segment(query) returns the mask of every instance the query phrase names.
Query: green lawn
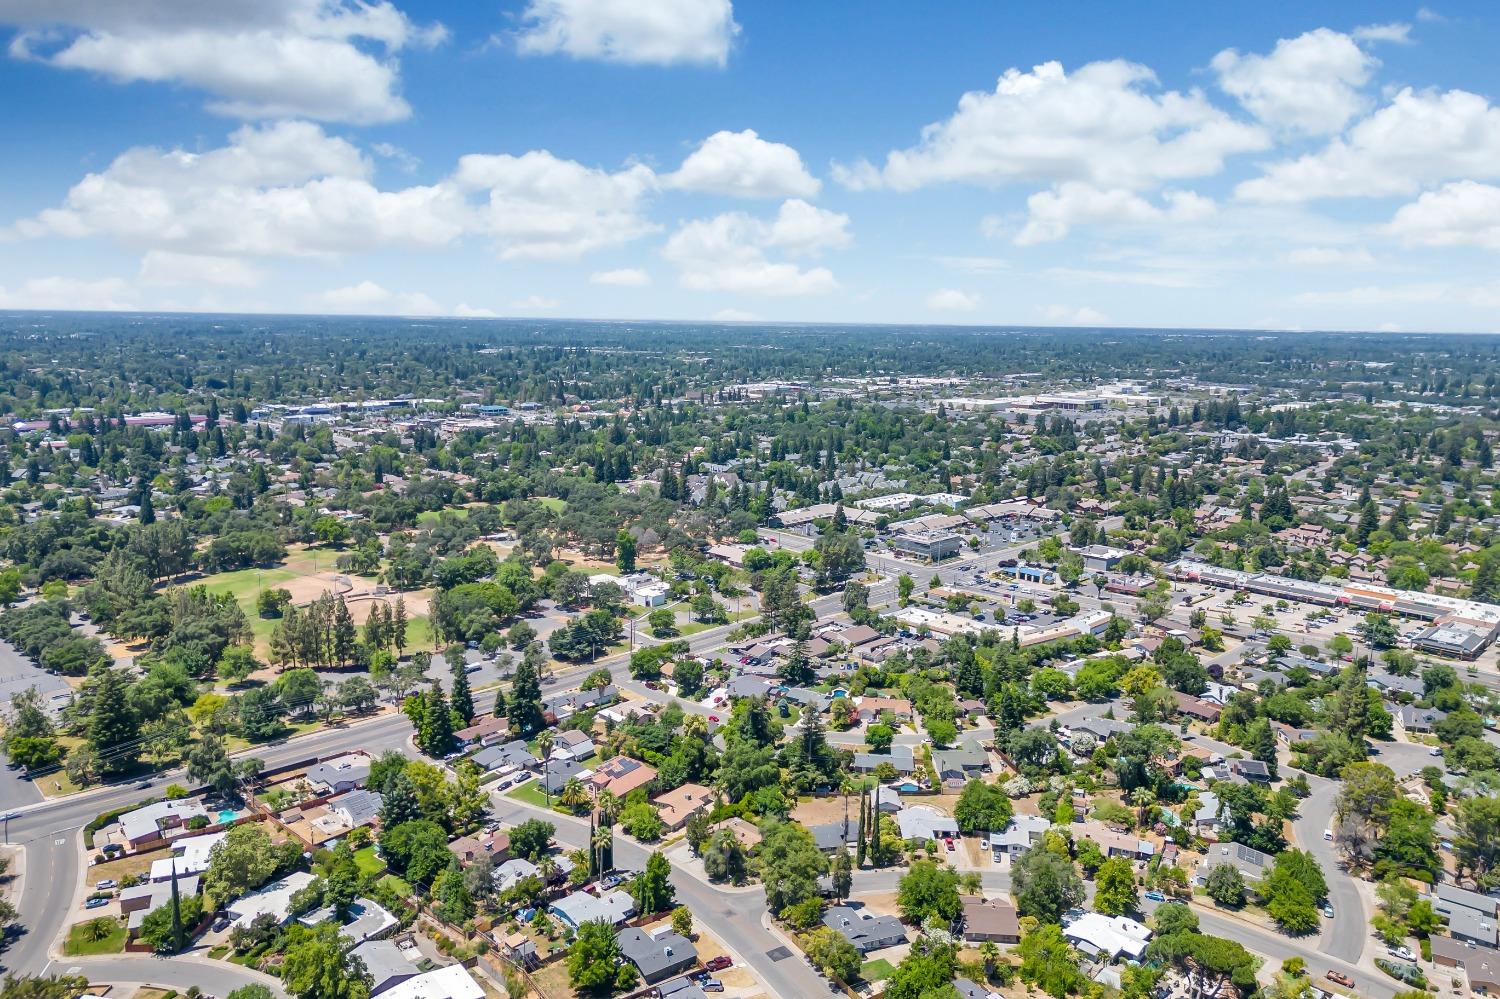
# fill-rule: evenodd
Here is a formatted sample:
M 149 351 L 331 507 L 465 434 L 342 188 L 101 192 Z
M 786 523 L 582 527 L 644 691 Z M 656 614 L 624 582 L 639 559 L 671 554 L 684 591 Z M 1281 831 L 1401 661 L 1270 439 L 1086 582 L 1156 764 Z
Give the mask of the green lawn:
M 455 508 L 438 511 L 421 511 L 416 518 L 418 525 L 425 526 L 435 523 L 447 514 L 463 520 L 470 514 L 466 508 Z
M 884 958 L 863 963 L 859 976 L 864 980 L 872 983 L 886 980 L 894 974 L 895 968 Z
M 87 930 L 95 920 L 91 920 L 74 925 L 69 931 L 64 950 L 68 956 L 86 956 L 119 953 L 123 951 L 127 928 L 122 920 L 106 916 L 101 918 L 113 924 L 109 933 L 98 940 L 90 938 Z
M 361 875 L 365 877 L 382 873 L 386 868 L 385 862 L 376 855 L 374 847 L 370 846 L 360 849 L 354 853 L 354 858 Z
M 549 807 L 547 797 L 538 780 L 534 779 L 508 792 L 507 796 L 530 805 L 544 809 Z
M 402 898 L 406 898 L 411 896 L 413 892 L 411 885 L 403 879 L 393 874 L 388 874 L 378 883 L 388 886 L 392 889 L 393 893 Z
M 541 497 L 536 500 L 557 514 L 561 514 L 566 510 L 567 502 L 561 498 L 551 497 Z

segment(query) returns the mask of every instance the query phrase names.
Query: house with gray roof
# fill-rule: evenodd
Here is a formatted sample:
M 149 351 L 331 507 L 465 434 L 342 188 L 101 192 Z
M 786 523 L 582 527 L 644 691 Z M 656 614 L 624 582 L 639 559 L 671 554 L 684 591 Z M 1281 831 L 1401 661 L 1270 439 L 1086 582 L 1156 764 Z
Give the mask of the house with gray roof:
M 362 786 L 369 776 L 371 762 L 370 757 L 362 752 L 348 754 L 316 764 L 308 768 L 305 776 L 308 783 L 318 795 L 326 795 L 349 791 Z
M 1016 813 L 1004 830 L 989 832 L 989 843 L 993 858 L 997 862 L 1004 856 L 1015 857 L 1029 850 L 1053 824 L 1045 817 L 1023 813 Z
M 381 794 L 364 789 L 357 789 L 335 797 L 328 802 L 329 809 L 342 820 L 345 825 L 351 829 L 372 824 L 379 816 L 383 803 Z
M 370 996 L 376 996 L 392 987 L 417 975 L 417 968 L 409 961 L 395 944 L 385 939 L 366 940 L 352 949 L 351 955 L 360 959 L 373 979 Z
M 1195 884 L 1206 885 L 1209 874 L 1215 867 L 1227 864 L 1237 869 L 1246 880 L 1252 882 L 1259 881 L 1272 867 L 1274 858 L 1265 853 L 1239 843 L 1214 844 L 1197 866 L 1194 877 Z
M 824 914 L 822 923 L 847 939 L 861 954 L 906 942 L 905 929 L 896 917 L 889 915 L 872 915 L 866 908 L 841 905 L 830 907 Z
M 635 914 L 634 902 L 628 892 L 617 889 L 597 897 L 584 891 L 576 891 L 552 903 L 548 911 L 574 930 L 586 922 L 604 920 L 616 926 L 625 921 Z
M 972 777 L 986 774 L 989 769 L 989 756 L 976 742 L 970 741 L 957 748 L 933 751 L 932 762 L 940 780 L 944 782 L 962 782 Z
M 650 985 L 686 971 L 698 963 L 696 947 L 687 939 L 669 929 L 658 930 L 655 934 L 648 934 L 637 928 L 629 927 L 617 931 L 616 937 L 622 956 L 638 970 L 645 984 Z
M 590 771 L 572 758 L 553 758 L 546 762 L 541 778 L 542 785 L 551 793 L 558 794 L 569 779 L 575 777 L 584 778 Z
M 911 774 L 914 769 L 914 754 L 911 746 L 893 745 L 888 753 L 854 753 L 852 765 L 853 769 L 860 772 L 872 772 L 884 763 L 890 763 L 900 774 Z
M 834 852 L 852 845 L 856 837 L 856 831 L 851 827 L 851 823 L 844 821 L 828 822 L 807 827 L 821 852 Z

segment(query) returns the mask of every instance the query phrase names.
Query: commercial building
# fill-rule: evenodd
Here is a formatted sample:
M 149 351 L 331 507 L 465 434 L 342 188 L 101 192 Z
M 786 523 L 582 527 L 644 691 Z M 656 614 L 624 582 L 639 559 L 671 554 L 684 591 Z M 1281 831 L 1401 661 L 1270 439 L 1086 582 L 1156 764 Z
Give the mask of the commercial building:
M 961 549 L 963 541 L 961 536 L 951 531 L 939 530 L 926 530 L 894 535 L 890 540 L 892 548 L 909 555 L 935 562 L 956 556 Z

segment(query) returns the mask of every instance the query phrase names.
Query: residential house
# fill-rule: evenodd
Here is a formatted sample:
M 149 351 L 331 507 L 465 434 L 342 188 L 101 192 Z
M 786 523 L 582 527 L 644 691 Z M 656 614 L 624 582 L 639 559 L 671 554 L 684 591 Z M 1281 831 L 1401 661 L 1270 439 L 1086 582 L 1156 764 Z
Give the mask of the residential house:
M 418 970 L 394 943 L 384 939 L 366 940 L 352 949 L 351 954 L 362 962 L 372 978 L 370 996 L 377 996 L 418 974 Z
M 1235 867 L 1248 882 L 1257 882 L 1271 870 L 1274 858 L 1270 855 L 1238 843 L 1221 843 L 1211 847 L 1205 857 L 1199 862 L 1194 875 L 1194 883 L 1200 885 L 1206 884 L 1210 872 L 1215 867 L 1225 864 Z
M 143 921 L 152 911 L 170 904 L 172 896 L 172 886 L 170 878 L 164 882 L 147 882 L 120 890 L 118 899 L 121 915 L 127 918 L 127 935 L 133 940 Z M 197 895 L 200 889 L 200 878 L 197 874 L 178 878 L 177 887 L 179 897 L 184 898 Z
M 1141 961 L 1151 936 L 1151 930 L 1136 920 L 1123 916 L 1109 916 L 1096 912 L 1088 912 L 1064 926 L 1063 935 L 1085 955 L 1113 960 L 1122 957 L 1135 961 Z
M 1207 724 L 1217 723 L 1222 711 L 1221 707 L 1198 698 L 1178 691 L 1172 691 L 1172 695 L 1176 703 L 1178 712 L 1189 717 Z
M 290 917 L 292 897 L 313 881 L 313 875 L 307 872 L 297 871 L 229 903 L 225 907 L 225 912 L 232 920 L 231 927 L 248 926 L 257 918 L 263 915 L 270 915 L 280 924 L 286 923 Z
M 461 749 L 466 749 L 476 745 L 489 746 L 506 738 L 510 727 L 509 718 L 492 716 L 483 717 L 471 725 L 455 732 L 455 737 Z
M 989 832 L 989 843 L 993 858 L 997 863 L 1003 857 L 1015 857 L 1029 850 L 1053 824 L 1049 820 L 1041 816 L 1023 813 L 1016 813 L 1005 830 Z
M 494 864 L 498 864 L 509 858 L 510 838 L 508 832 L 497 830 L 456 839 L 449 844 L 449 849 L 464 867 L 473 863 L 481 856 L 488 856 Z
M 698 964 L 696 947 L 686 938 L 668 929 L 659 930 L 654 934 L 648 934 L 637 928 L 630 927 L 618 930 L 616 937 L 622 956 L 637 969 L 644 983 L 650 985 L 684 972 Z
M 359 752 L 347 754 L 313 765 L 306 770 L 305 779 L 316 795 L 321 796 L 349 791 L 362 786 L 369 776 L 371 760 L 367 754 Z
M 713 802 L 713 791 L 704 785 L 689 783 L 661 794 L 654 799 L 658 812 L 668 831 L 674 832 L 683 828 L 692 816 L 705 811 L 711 807 Z
M 632 791 L 645 786 L 655 779 L 657 772 L 654 768 L 640 761 L 619 755 L 595 767 L 589 781 L 601 791 L 607 790 L 622 800 Z
M 1433 908 L 1440 915 L 1446 918 L 1450 934 L 1454 939 L 1492 948 L 1497 942 L 1497 916 L 1500 912 L 1500 898 L 1469 891 L 1444 882 L 1433 887 Z
M 617 926 L 635 914 L 634 902 L 628 892 L 618 889 L 596 896 L 583 891 L 576 891 L 552 903 L 548 911 L 575 931 L 584 923 L 603 919 Z
M 1471 992 L 1481 995 L 1500 995 L 1500 950 L 1486 946 L 1480 946 L 1446 936 L 1432 935 L 1430 939 L 1432 959 L 1437 966 L 1461 970 Z
M 199 799 L 179 799 L 152 803 L 122 814 L 117 820 L 122 837 L 131 850 L 138 850 L 155 844 L 168 837 L 171 831 L 185 827 L 190 820 L 197 818 L 209 819 L 208 811 Z
M 856 838 L 856 831 L 847 819 L 828 823 L 822 823 L 807 827 L 820 850 L 826 853 L 834 853 L 853 845 Z
M 910 806 L 900 810 L 896 816 L 903 840 L 924 842 L 942 839 L 957 838 L 959 834 L 957 823 L 952 817 L 945 815 L 928 806 Z
M 186 876 L 201 874 L 208 869 L 211 851 L 216 844 L 226 837 L 225 831 L 180 838 L 171 844 L 172 857 L 152 861 L 148 881 L 155 883 L 168 882 L 175 875 L 180 879 Z
M 823 924 L 845 937 L 862 955 L 874 950 L 898 945 L 906 942 L 905 929 L 896 917 L 889 915 L 873 915 L 865 908 L 845 905 L 831 906 L 823 915 Z
M 913 709 L 909 700 L 902 698 L 892 698 L 869 696 L 858 697 L 858 719 L 863 722 L 877 722 L 883 712 L 890 712 L 897 721 L 910 721 L 913 716 Z
M 934 751 L 931 757 L 939 779 L 945 783 L 961 784 L 970 778 L 988 773 L 989 767 L 989 756 L 980 746 L 973 742 L 967 742 L 958 748 Z
M 976 896 L 965 895 L 962 899 L 962 938 L 969 942 L 992 942 L 1000 944 L 1018 944 L 1020 939 L 1020 931 L 1017 909 L 1007 902 L 998 900 L 985 900 Z
M 1249 782 L 1268 784 L 1273 780 L 1268 764 L 1260 760 L 1246 759 L 1234 759 L 1229 761 L 1229 766 L 1232 773 Z
M 541 763 L 530 751 L 524 741 L 517 739 L 503 744 L 490 746 L 471 757 L 472 761 L 486 771 L 498 770 L 508 766 L 526 770 L 535 770 Z
M 569 758 L 580 762 L 594 755 L 597 749 L 589 734 L 578 730 L 565 730 L 557 733 L 551 751 L 551 758 Z
M 587 779 L 592 772 L 571 758 L 554 758 L 546 761 L 541 777 L 541 783 L 546 790 L 553 794 L 559 793 L 571 778 Z
M 485 991 L 461 964 L 451 964 L 417 975 L 388 988 L 382 995 L 384 999 L 486 999 Z
M 1095 842 L 1106 857 L 1123 857 L 1133 860 L 1147 860 L 1154 856 L 1155 847 L 1150 841 L 1116 831 L 1103 823 L 1094 820 L 1077 824 L 1072 828 L 1074 841 L 1086 838 Z
M 887 753 L 854 753 L 852 768 L 859 772 L 873 772 L 883 764 L 888 763 L 900 774 L 911 774 L 915 768 L 914 752 L 910 746 L 900 745 L 893 745 Z

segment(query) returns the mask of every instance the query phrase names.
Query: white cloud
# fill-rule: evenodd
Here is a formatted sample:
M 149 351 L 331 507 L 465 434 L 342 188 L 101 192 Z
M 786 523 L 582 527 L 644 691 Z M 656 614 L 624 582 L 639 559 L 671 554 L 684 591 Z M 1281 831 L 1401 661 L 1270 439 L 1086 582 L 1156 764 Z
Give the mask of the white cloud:
M 821 186 L 819 181 L 808 173 L 798 152 L 790 146 L 761 139 L 753 129 L 739 132 L 719 131 L 706 139 L 683 163 L 680 169 L 664 179 L 677 188 L 726 196 L 755 198 L 810 197 L 816 194 Z
M 1242 54 L 1232 48 L 1219 52 L 1211 62 L 1222 89 L 1240 102 L 1255 117 L 1273 128 L 1295 133 L 1322 135 L 1336 133 L 1366 106 L 1366 97 L 1360 92 L 1379 63 L 1348 35 L 1321 27 L 1294 38 L 1279 40 L 1270 55 Z
M 1500 110 L 1477 94 L 1459 90 L 1418 92 L 1408 88 L 1399 91 L 1388 105 L 1356 123 L 1345 137 L 1337 138 L 1319 152 L 1271 164 L 1260 177 L 1239 184 L 1236 196 L 1258 202 L 1289 202 L 1336 197 L 1372 197 L 1415 194 L 1424 185 L 1452 179 L 1474 179 L 1500 176 Z
M 667 240 L 662 256 L 679 268 L 681 286 L 695 290 L 727 291 L 761 295 L 790 296 L 825 293 L 839 287 L 831 271 L 824 267 L 803 269 L 791 262 L 769 260 L 766 251 L 779 250 L 790 256 L 807 255 L 848 244 L 848 217 L 794 199 L 783 203 L 775 219 L 767 222 L 737 211 L 685 223 Z
M 590 277 L 590 283 L 597 285 L 624 287 L 641 287 L 651 284 L 651 277 L 644 269 L 634 268 L 624 268 L 594 272 Z
M 1500 187 L 1467 180 L 1448 184 L 1438 190 L 1424 193 L 1415 201 L 1401 207 L 1384 230 L 1410 245 L 1433 246 L 1474 246 L 1490 249 L 1500 249 Z
M 1107 315 L 1090 307 L 1076 307 L 1061 305 L 1047 305 L 1038 310 L 1041 318 L 1048 323 L 1071 326 L 1083 326 L 1102 325 L 1107 322 Z
M 138 304 L 126 282 L 119 278 L 109 278 L 97 280 L 82 280 L 61 275 L 27 280 L 14 292 L 0 285 L 0 308 L 19 309 L 83 311 L 124 311 L 137 308 Z
M 62 206 L 16 223 L 12 232 L 22 236 L 109 237 L 125 245 L 184 254 L 239 257 L 332 256 L 383 248 L 436 249 L 449 246 L 465 234 L 490 235 L 503 258 L 568 259 L 657 230 L 641 213 L 644 199 L 655 187 L 655 174 L 639 164 L 611 174 L 536 150 L 519 156 L 474 154 L 462 157 L 454 174 L 435 184 L 383 190 L 370 182 L 371 164 L 353 145 L 303 121 L 238 128 L 225 147 L 201 153 L 140 147 L 126 151 L 101 172 L 89 174 L 70 190 Z
M 926 297 L 925 302 L 927 308 L 934 311 L 971 312 L 977 308 L 980 302 L 979 296 L 956 289 L 943 288 L 935 290 Z
M 317 296 L 315 300 L 319 306 L 335 313 L 374 315 L 442 315 L 446 311 L 425 293 L 395 293 L 369 279 L 354 285 L 328 290 Z
M 164 250 L 151 250 L 143 258 L 140 270 L 141 281 L 146 284 L 170 286 L 181 285 L 209 285 L 225 287 L 255 287 L 260 283 L 262 276 L 258 268 L 238 258 L 195 254 L 187 254 Z
M 1350 33 L 1354 39 L 1361 42 L 1374 43 L 1408 44 L 1410 40 L 1411 25 L 1405 22 L 1392 22 L 1381 24 L 1373 24 L 1357 27 Z
M 627 242 L 658 229 L 640 214 L 643 198 L 657 186 L 652 170 L 639 164 L 611 173 L 558 158 L 545 151 L 531 151 L 519 156 L 500 154 L 471 154 L 461 157 L 454 181 L 462 190 L 488 192 L 479 214 L 482 229 L 495 237 L 503 258 L 572 259 L 591 251 Z
M 1080 182 L 1068 182 L 1034 194 L 1027 199 L 1028 223 L 1012 238 L 1015 245 L 1026 246 L 1062 239 L 1077 224 L 1146 224 L 1166 221 L 1185 222 L 1198 221 L 1213 215 L 1217 208 L 1212 199 L 1187 191 L 1172 190 L 1164 193 L 1165 207 L 1159 207 L 1139 195 L 1123 189 L 1101 190 Z
M 499 314 L 491 309 L 471 306 L 466 303 L 459 303 L 452 311 L 453 316 L 461 318 L 498 318 Z
M 524 25 L 517 39 L 518 49 L 525 54 L 565 54 L 575 58 L 634 64 L 657 64 L 693 63 L 724 66 L 733 39 L 740 29 L 734 19 L 730 0 L 531 0 L 524 14 Z
M 731 308 L 726 308 L 717 311 L 711 317 L 714 321 L 727 322 L 746 322 L 757 321 L 760 317 L 752 312 Z
M 510 308 L 522 312 L 551 311 L 560 307 L 561 302 L 556 299 L 536 294 L 532 294 L 510 303 Z
M 259 0 L 253 3 L 91 3 L 80 0 L 2 0 L 0 21 L 23 28 L 10 47 L 14 56 L 39 60 L 57 67 L 97 72 L 118 82 L 178 83 L 210 93 L 210 111 L 245 118 L 303 117 L 359 123 L 385 122 L 407 118 L 411 110 L 399 94 L 399 67 L 393 55 L 409 45 L 434 45 L 447 35 L 442 26 L 418 27 L 390 2 L 365 3 L 358 0 Z M 381 57 L 366 50 L 373 44 L 384 50 Z
M 917 147 L 889 152 L 882 168 L 863 163 L 834 169 L 841 182 L 855 189 L 884 186 L 904 191 L 940 182 L 962 182 L 994 186 L 1020 181 L 1082 181 L 1100 188 L 1142 189 L 1173 180 L 1219 173 L 1227 156 L 1265 148 L 1269 141 L 1262 129 L 1233 119 L 1196 91 L 1154 93 L 1155 76 L 1146 67 L 1118 60 L 1086 64 L 1069 76 L 1058 62 L 1044 63 L 1028 73 L 1012 68 L 1000 78 L 994 91 L 965 93 L 952 117 L 926 127 Z
M 1310 246 L 1292 250 L 1285 254 L 1284 259 L 1287 263 L 1298 266 L 1336 266 L 1367 267 L 1375 264 L 1376 260 L 1368 250 L 1362 247 L 1345 248 L 1320 246 Z

